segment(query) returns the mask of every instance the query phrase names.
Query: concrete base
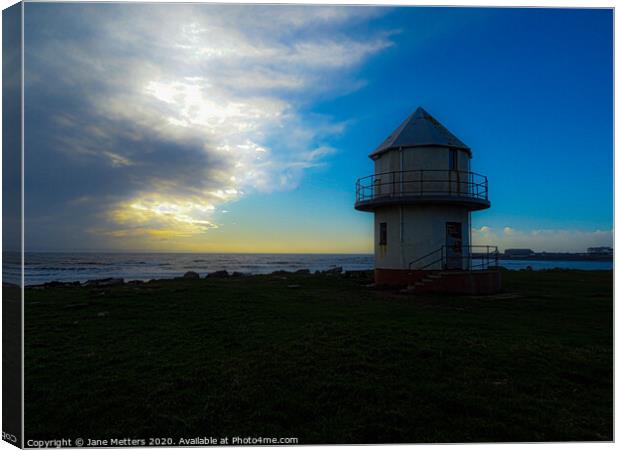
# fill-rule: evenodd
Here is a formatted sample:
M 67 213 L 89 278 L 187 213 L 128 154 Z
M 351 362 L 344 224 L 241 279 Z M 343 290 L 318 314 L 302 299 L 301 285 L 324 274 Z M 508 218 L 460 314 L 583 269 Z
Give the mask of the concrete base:
M 375 268 L 375 284 L 381 286 L 408 286 L 413 293 L 443 293 L 476 295 L 498 293 L 501 289 L 501 272 L 495 269 L 475 271 L 446 270 L 442 271 L 385 269 Z

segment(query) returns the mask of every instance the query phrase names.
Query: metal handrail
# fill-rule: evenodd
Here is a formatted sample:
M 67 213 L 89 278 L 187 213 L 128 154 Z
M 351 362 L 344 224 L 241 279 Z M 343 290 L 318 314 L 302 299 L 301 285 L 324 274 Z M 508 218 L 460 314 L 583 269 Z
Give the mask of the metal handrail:
M 425 259 L 432 255 L 437 254 L 435 253 L 441 252 L 441 256 L 440 259 L 434 261 L 422 267 L 424 268 L 434 264 L 439 261 L 443 261 L 443 251 L 444 247 L 443 244 L 440 248 L 433 251 L 429 253 L 410 262 L 408 266 L 409 270 L 411 270 L 411 266 L 416 263 Z
M 464 197 L 484 200 L 488 200 L 488 180 L 486 176 L 467 171 L 430 169 L 414 170 L 383 172 L 374 174 L 360 178 L 356 181 L 356 202 L 360 202 L 379 198 L 390 197 L 413 196 L 444 195 Z
M 435 254 L 440 252 L 440 258 L 434 260 L 414 270 L 424 270 L 441 261 L 441 270 L 446 270 L 448 259 L 452 260 L 459 259 L 462 261 L 468 260 L 467 269 L 460 269 L 469 271 L 478 270 L 486 270 L 490 268 L 498 268 L 499 252 L 497 246 L 481 245 L 460 245 L 461 252 L 464 248 L 469 250 L 466 255 L 457 256 L 453 255 L 448 256 L 445 245 L 442 245 L 441 247 L 423 256 L 409 262 L 409 270 L 412 270 L 412 265 L 417 263 Z M 475 253 L 471 250 L 480 248 L 486 251 Z M 474 260 L 478 260 L 481 262 L 474 264 Z
M 487 269 L 491 267 L 497 268 L 499 265 L 499 252 L 497 246 L 481 245 L 470 245 L 464 246 L 470 250 L 467 255 L 461 258 L 469 258 L 469 265 L 468 263 L 469 270 L 475 270 L 474 267 L 480 267 L 479 271 Z M 471 249 L 478 248 L 485 249 L 486 251 L 482 253 L 473 253 Z M 474 258 L 480 260 L 480 263 L 474 265 L 473 262 Z

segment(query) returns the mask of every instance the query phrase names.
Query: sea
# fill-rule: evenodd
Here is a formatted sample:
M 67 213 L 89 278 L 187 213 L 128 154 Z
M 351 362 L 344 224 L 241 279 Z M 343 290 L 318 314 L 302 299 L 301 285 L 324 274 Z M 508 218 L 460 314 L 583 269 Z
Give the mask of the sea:
M 215 271 L 224 270 L 249 274 L 266 274 L 281 270 L 292 271 L 307 269 L 311 271 L 342 267 L 344 271 L 373 269 L 374 257 L 370 254 L 282 254 L 154 253 L 32 253 L 25 254 L 25 285 L 35 285 L 53 281 L 78 281 L 82 282 L 93 279 L 117 277 L 127 280 L 143 280 L 171 278 L 182 276 L 186 271 L 194 271 L 203 276 Z M 534 270 L 554 269 L 613 270 L 612 261 L 543 261 L 521 260 L 500 260 L 500 265 L 508 269 L 517 270 L 530 266 Z M 3 282 L 19 283 L 20 266 L 19 255 L 4 253 Z

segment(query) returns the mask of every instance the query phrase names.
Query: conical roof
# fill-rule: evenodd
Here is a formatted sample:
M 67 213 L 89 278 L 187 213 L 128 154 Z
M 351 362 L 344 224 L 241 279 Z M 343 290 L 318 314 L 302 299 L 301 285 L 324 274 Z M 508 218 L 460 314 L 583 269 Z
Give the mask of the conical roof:
M 459 148 L 471 153 L 470 148 L 460 140 L 420 106 L 390 135 L 390 136 L 369 155 L 371 158 L 390 149 L 402 147 L 437 146 L 455 148 Z

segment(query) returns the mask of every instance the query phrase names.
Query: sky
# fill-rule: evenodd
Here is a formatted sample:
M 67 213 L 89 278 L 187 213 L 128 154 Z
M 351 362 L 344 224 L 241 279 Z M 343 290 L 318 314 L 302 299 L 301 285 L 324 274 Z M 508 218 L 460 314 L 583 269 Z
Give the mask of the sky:
M 613 245 L 613 133 L 612 10 L 527 9 L 163 4 L 97 4 L 25 3 L 25 188 L 26 246 L 29 251 L 107 251 L 372 253 L 372 214 L 354 210 L 355 180 L 374 171 L 368 154 L 420 105 L 426 109 L 473 150 L 472 170 L 488 176 L 491 209 L 471 214 L 474 244 L 495 244 L 503 248 L 525 247 L 540 251 L 583 251 L 590 246 Z

